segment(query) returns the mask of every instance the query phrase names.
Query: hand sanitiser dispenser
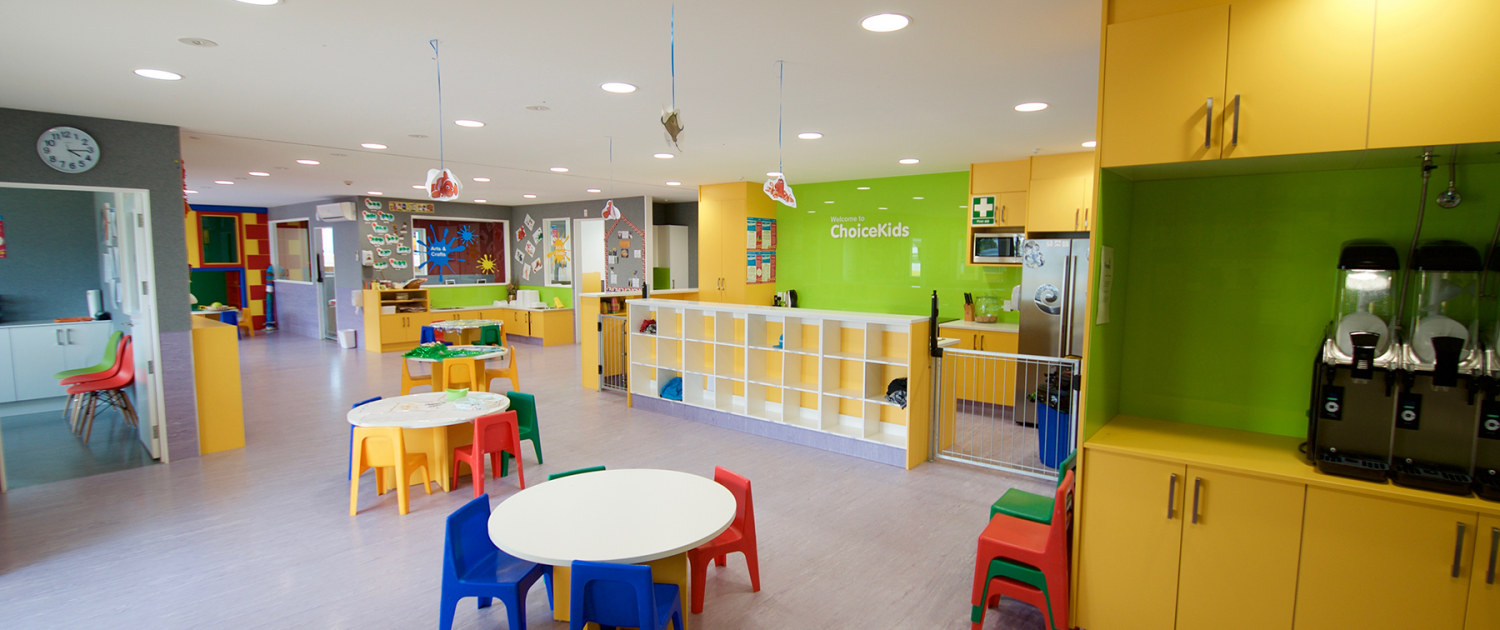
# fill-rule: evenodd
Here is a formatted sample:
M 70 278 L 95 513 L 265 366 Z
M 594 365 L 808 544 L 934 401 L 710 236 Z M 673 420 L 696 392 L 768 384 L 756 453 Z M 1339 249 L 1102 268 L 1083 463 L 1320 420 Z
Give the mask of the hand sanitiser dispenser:
M 1351 241 L 1343 246 L 1339 260 L 1333 315 L 1314 363 L 1307 455 L 1319 471 L 1330 474 L 1384 482 L 1390 468 L 1392 428 L 1395 415 L 1401 345 L 1395 335 L 1396 285 L 1400 277 L 1399 257 L 1393 246 L 1377 241 Z
M 1407 334 L 1402 349 L 1402 383 L 1398 396 L 1393 445 L 1393 481 L 1399 485 L 1461 495 L 1470 494 L 1479 414 L 1480 388 L 1485 363 L 1478 332 L 1478 290 L 1482 265 L 1478 251 L 1465 244 L 1449 240 L 1424 244 L 1409 263 L 1410 285 L 1403 321 Z

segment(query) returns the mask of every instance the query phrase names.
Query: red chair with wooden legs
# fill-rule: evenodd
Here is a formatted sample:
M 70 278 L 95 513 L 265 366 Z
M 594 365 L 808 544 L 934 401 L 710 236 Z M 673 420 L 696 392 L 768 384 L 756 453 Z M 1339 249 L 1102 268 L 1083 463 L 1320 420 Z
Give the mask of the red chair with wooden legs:
M 691 610 L 694 615 L 702 613 L 707 566 L 710 561 L 721 567 L 727 566 L 727 554 L 737 552 L 744 553 L 747 563 L 753 591 L 757 593 L 760 589 L 757 546 L 751 485 L 748 479 L 721 467 L 715 467 L 714 480 L 731 491 L 736 500 L 736 512 L 734 520 L 728 529 L 717 537 L 701 546 L 687 552 L 691 575 Z
M 484 456 L 489 455 L 491 469 L 496 477 L 502 476 L 501 453 L 509 453 L 516 462 L 520 488 L 525 489 L 524 471 L 520 456 L 520 441 L 517 412 L 508 411 L 503 413 L 480 416 L 474 420 L 474 436 L 472 444 L 454 448 L 452 470 L 452 485 L 456 487 L 459 474 L 459 464 L 463 463 L 469 466 L 474 485 L 475 497 L 485 494 Z
M 133 342 L 128 342 L 118 354 L 119 369 L 109 378 L 75 384 L 65 391 L 70 395 L 87 394 L 87 402 L 79 404 L 79 409 L 87 408 L 82 418 L 74 427 L 75 433 L 81 432 L 85 443 L 89 441 L 93 423 L 100 401 L 119 410 L 129 426 L 138 426 L 138 417 L 126 390 L 134 385 Z
M 69 376 L 60 380 L 59 384 L 65 386 L 72 386 L 101 381 L 112 378 L 118 374 L 122 364 L 123 354 L 126 347 L 131 344 L 131 336 L 125 335 L 120 338 L 112 356 L 110 365 L 100 371 Z M 72 430 L 76 433 L 85 403 L 92 398 L 92 394 L 73 394 L 69 393 L 65 407 L 65 415 L 68 419 Z
M 1001 514 L 996 514 L 978 538 L 972 598 L 972 629 L 980 630 L 986 609 L 992 600 L 1003 594 L 1038 606 L 1050 620 L 1050 628 L 1069 629 L 1069 535 L 1075 471 L 1069 471 L 1056 491 L 1051 523 L 1045 524 Z M 992 562 L 997 560 L 1017 565 L 1019 569 L 1041 572 L 1044 579 L 1044 589 L 992 573 Z M 1024 571 L 1001 571 L 1019 576 Z

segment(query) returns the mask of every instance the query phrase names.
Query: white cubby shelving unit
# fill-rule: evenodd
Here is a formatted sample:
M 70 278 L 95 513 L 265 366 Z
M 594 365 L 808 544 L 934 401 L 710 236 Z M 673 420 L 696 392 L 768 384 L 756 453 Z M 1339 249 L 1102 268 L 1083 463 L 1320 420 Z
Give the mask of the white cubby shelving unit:
M 656 320 L 655 333 L 631 332 L 630 394 L 662 400 L 661 390 L 672 378 L 682 378 L 682 404 L 788 425 L 904 449 L 908 448 L 908 427 L 929 422 L 926 409 L 904 408 L 886 400 L 887 388 L 893 379 L 912 376 L 912 354 L 926 349 L 926 318 L 652 299 L 629 302 L 627 330 L 640 331 L 644 320 Z M 928 378 L 926 356 L 919 356 L 920 378 Z M 914 324 L 922 324 L 920 338 L 913 338 Z

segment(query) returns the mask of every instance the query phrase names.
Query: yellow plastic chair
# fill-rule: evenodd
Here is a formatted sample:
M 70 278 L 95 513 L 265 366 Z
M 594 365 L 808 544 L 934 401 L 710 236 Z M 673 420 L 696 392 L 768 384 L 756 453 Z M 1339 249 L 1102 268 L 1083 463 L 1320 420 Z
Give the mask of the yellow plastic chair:
M 433 375 L 430 373 L 423 377 L 414 377 L 410 371 L 410 360 L 402 356 L 401 389 L 402 396 L 409 395 L 412 389 L 419 386 L 428 386 L 435 391 L 436 389 L 433 382 Z
M 475 374 L 480 370 L 476 367 L 477 362 L 469 358 L 457 358 L 442 360 L 443 388 L 448 389 L 454 389 L 467 388 L 473 390 L 478 390 L 478 379 Z M 458 378 L 454 375 L 461 371 L 464 377 Z
M 357 515 L 359 478 L 366 469 L 375 468 L 377 495 L 383 495 L 385 486 L 384 468 L 393 468 L 396 476 L 396 489 L 400 514 L 404 515 L 409 513 L 409 489 L 411 473 L 420 467 L 424 489 L 427 494 L 431 494 L 428 460 L 425 453 L 407 453 L 400 427 L 355 427 L 353 438 L 352 469 L 350 495 L 350 515 Z
M 514 348 L 509 345 L 505 332 L 502 330 L 500 334 L 501 344 L 507 351 L 506 365 L 502 368 L 493 369 L 485 368 L 484 373 L 485 387 L 486 391 L 493 391 L 491 384 L 494 379 L 506 378 L 511 381 L 512 391 L 520 391 L 517 367 L 518 361 Z

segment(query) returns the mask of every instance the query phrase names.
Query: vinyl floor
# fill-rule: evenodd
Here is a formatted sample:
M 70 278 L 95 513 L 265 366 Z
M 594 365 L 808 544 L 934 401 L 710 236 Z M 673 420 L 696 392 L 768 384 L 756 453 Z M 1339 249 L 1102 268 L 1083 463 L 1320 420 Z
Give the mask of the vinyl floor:
M 444 518 L 473 496 L 467 478 L 452 493 L 413 494 L 409 516 L 397 515 L 395 493 L 376 497 L 372 473 L 361 478 L 359 515 L 348 515 L 347 406 L 366 397 L 398 394 L 399 358 L 341 349 L 335 343 L 272 333 L 244 340 L 241 347 L 248 448 L 27 487 L 0 496 L 0 626 L 8 630 L 99 627 L 152 629 L 255 628 L 375 629 L 432 627 L 437 622 Z M 690 628 L 968 628 L 975 538 L 986 522 L 989 504 L 1011 486 L 1044 493 L 1052 483 L 942 461 L 907 470 L 626 407 L 623 396 L 580 389 L 578 346 L 520 346 L 517 352 L 523 389 L 538 396 L 545 465 L 526 454 L 527 479 L 540 483 L 547 473 L 594 465 L 675 469 L 710 476 L 716 464 L 751 478 L 755 495 L 763 590 L 752 594 L 742 556 L 709 571 L 704 614 L 691 616 Z M 1009 599 L 986 617 L 985 628 L 1043 628 L 1041 613 Z M 505 611 L 498 606 L 481 611 L 468 599 L 459 605 L 455 628 L 506 628 Z M 537 585 L 526 602 L 530 628 L 554 629 L 544 589 Z M 509 477 L 486 486 L 496 504 L 518 491 Z
M 93 430 L 86 444 L 80 436 L 74 435 L 60 411 L 0 417 L 0 443 L 3 443 L 7 482 L 10 490 L 156 464 L 137 436 L 137 430 L 129 425 L 118 411 L 111 409 L 96 413 Z

